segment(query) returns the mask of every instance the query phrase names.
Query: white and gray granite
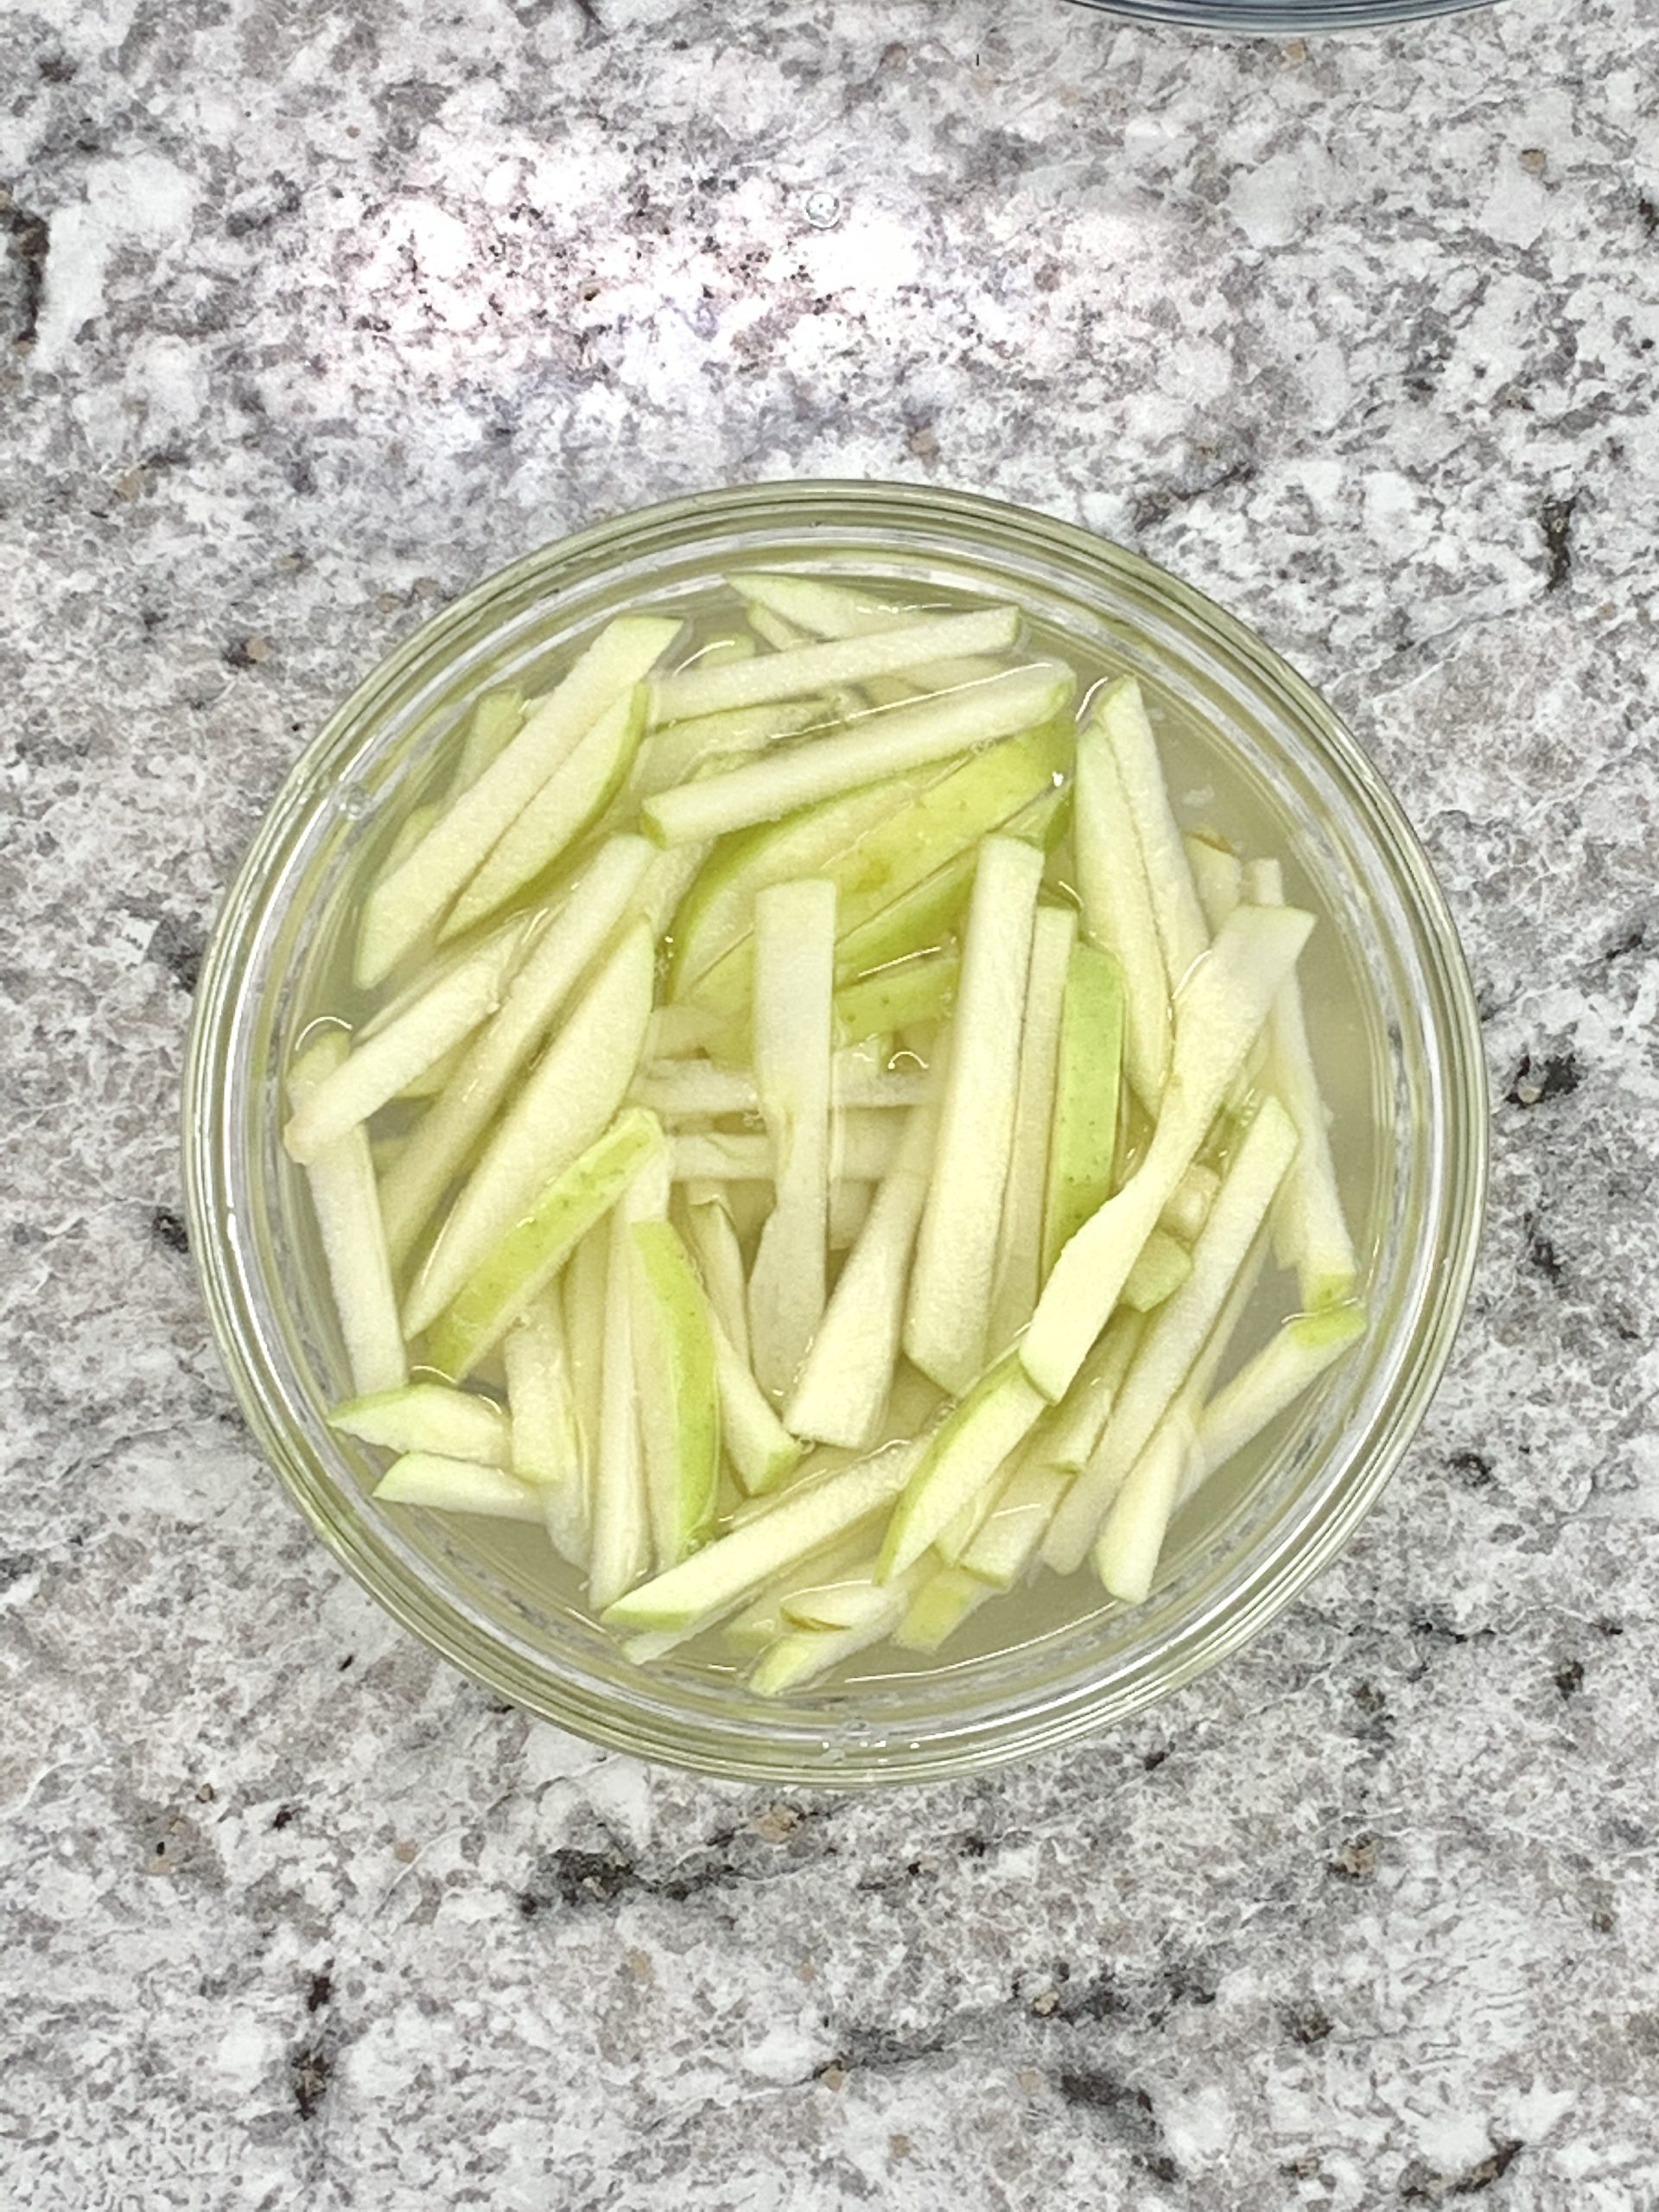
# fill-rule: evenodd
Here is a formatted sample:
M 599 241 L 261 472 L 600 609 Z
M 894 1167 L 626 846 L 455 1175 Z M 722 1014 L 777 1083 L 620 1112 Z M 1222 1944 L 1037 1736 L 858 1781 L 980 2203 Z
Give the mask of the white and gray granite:
M 1251 45 L 1129 28 L 1052 0 L 3 0 L 0 17 L 0 719 L 9 796 L 2 872 L 6 1488 L 1 1510 L 0 2198 L 9 2206 L 773 2212 L 1077 2203 L 1167 2212 L 1478 2203 L 1497 2212 L 1640 2212 L 1659 2202 L 1659 1897 L 1656 1169 L 1659 1169 L 1654 545 L 1659 532 L 1659 17 L 1651 0 L 1523 0 L 1413 33 Z M 603 512 L 715 480 L 799 473 L 903 475 L 1023 499 L 1137 545 L 1224 599 L 1328 689 L 1393 778 L 1444 873 L 1486 1011 L 1497 1155 L 1484 1268 L 1453 1373 L 1393 1491 L 1344 1562 L 1240 1662 L 1110 1741 L 977 1784 L 851 1802 L 768 1796 L 643 1770 L 493 1705 L 384 1621 L 305 1534 L 242 1435 L 203 1326 L 181 1231 L 173 1121 L 183 1022 L 213 904 L 264 802 L 331 701 L 437 602 L 517 552 Z

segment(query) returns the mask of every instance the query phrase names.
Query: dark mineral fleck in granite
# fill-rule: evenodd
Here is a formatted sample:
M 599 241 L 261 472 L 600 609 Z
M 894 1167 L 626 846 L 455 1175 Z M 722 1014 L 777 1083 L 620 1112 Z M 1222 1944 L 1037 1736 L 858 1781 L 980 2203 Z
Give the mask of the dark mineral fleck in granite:
M 1648 2212 L 1659 2200 L 1659 1462 L 1652 1407 L 1659 1376 L 1659 17 L 1649 0 L 1517 0 L 1415 32 L 1252 44 L 1136 29 L 1050 0 L 454 0 L 444 7 L 26 0 L 0 14 L 0 943 L 4 1501 L 0 1509 L 0 2200 L 17 2209 L 292 2207 L 308 2212 L 835 2212 L 856 2205 L 1192 2212 L 1478 2204 L 1497 2212 Z M 341 692 L 436 605 L 516 553 L 603 514 L 717 480 L 801 474 L 906 476 L 1023 499 L 1142 548 L 1237 609 L 1334 697 L 1418 823 L 1459 917 L 1481 1000 L 1495 1104 L 1491 1232 L 1454 1370 L 1387 1499 L 1344 1560 L 1241 1661 L 1108 1742 L 987 1782 L 861 1802 L 789 1800 L 645 1771 L 499 1708 L 383 1620 L 300 1527 L 234 1417 L 184 1257 L 174 1116 L 182 1031 L 215 901 L 283 771 Z

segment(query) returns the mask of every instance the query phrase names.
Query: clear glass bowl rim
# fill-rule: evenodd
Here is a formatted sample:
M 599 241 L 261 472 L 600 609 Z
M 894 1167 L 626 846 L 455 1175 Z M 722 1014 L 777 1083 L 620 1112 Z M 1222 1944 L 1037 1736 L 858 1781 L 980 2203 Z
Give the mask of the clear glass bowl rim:
M 524 555 L 437 613 L 382 661 L 334 713 L 283 779 L 226 895 L 202 967 L 186 1055 L 181 1109 L 184 1181 L 191 1248 L 217 1345 L 249 1427 L 315 1531 L 389 1614 L 474 1681 L 577 1735 L 639 1756 L 733 1778 L 834 1788 L 940 1778 L 985 1770 L 1091 1735 L 1177 1689 L 1251 1640 L 1346 1545 L 1394 1472 L 1446 1368 L 1468 1295 L 1484 1214 L 1487 1161 L 1487 1094 L 1478 1010 L 1455 928 L 1424 851 L 1389 789 L 1325 701 L 1248 626 L 1157 564 L 1070 524 L 980 495 L 899 483 L 805 480 L 726 487 L 629 512 Z M 420 673 L 437 671 L 495 607 L 537 584 L 543 597 L 639 556 L 640 548 L 696 525 L 781 523 L 830 532 L 837 552 L 895 516 L 938 550 L 995 555 L 995 543 L 1056 561 L 1074 588 L 1090 571 L 1147 594 L 1271 695 L 1385 847 L 1438 997 L 1428 1028 L 1445 1114 L 1431 1138 L 1452 1171 L 1436 1179 L 1444 1193 L 1433 1300 L 1416 1316 L 1417 1357 L 1395 1377 L 1386 1426 L 1327 1497 L 1299 1541 L 1257 1559 L 1236 1604 L 1211 1606 L 1197 1634 L 1166 1634 L 1165 1653 L 1148 1652 L 1131 1675 L 935 1738 L 839 1746 L 824 1758 L 721 1732 L 699 1712 L 680 1715 L 570 1684 L 515 1651 L 486 1619 L 474 1621 L 372 1541 L 356 1511 L 334 1512 L 315 1492 L 318 1451 L 274 1371 L 259 1330 L 262 1257 L 238 1226 L 226 1232 L 233 1168 L 220 1103 L 232 1090 L 230 1046 L 252 942 L 274 906 L 272 868 L 304 825 L 336 800 L 340 764 L 363 748 L 383 708 Z

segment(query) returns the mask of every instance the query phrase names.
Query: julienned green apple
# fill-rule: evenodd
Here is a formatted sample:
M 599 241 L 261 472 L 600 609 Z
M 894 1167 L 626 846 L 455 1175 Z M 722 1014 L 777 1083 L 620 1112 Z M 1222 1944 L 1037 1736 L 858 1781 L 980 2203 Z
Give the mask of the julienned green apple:
M 996 1593 L 989 1582 L 959 1566 L 947 1565 L 936 1570 L 917 1590 L 893 1635 L 894 1643 L 903 1649 L 922 1652 L 936 1651 L 972 1612 Z
M 1274 1210 L 1274 1243 L 1280 1263 L 1296 1269 L 1302 1305 L 1310 1311 L 1340 1303 L 1351 1296 L 1358 1267 L 1336 1179 L 1326 1112 L 1309 1046 L 1300 984 L 1294 972 L 1282 985 L 1268 1020 L 1268 1066 L 1273 1087 L 1294 1122 L 1301 1142 Z M 1282 894 L 1282 874 L 1277 861 L 1257 861 L 1247 871 L 1251 895 L 1260 901 L 1277 900 Z
M 1160 1225 L 1152 1230 L 1126 1278 L 1121 1297 L 1122 1304 L 1135 1313 L 1148 1313 L 1164 1303 L 1187 1278 L 1192 1269 L 1190 1251 Z
M 448 938 L 476 925 L 553 863 L 600 813 L 624 780 L 638 749 L 645 724 L 645 687 L 637 684 L 607 708 L 506 830 L 456 901 L 441 934 Z
M 1230 1165 L 1193 1253 L 1187 1280 L 1155 1313 L 1116 1399 L 1096 1448 L 1054 1520 L 1045 1545 L 1044 1558 L 1057 1572 L 1071 1572 L 1080 1564 L 1109 1503 L 1212 1337 L 1225 1302 L 1245 1268 L 1296 1147 L 1294 1127 L 1274 1100 L 1265 1100 Z
M 836 1039 L 843 1048 L 945 1018 L 953 1002 L 959 976 L 959 957 L 952 950 L 938 950 L 901 958 L 898 963 L 841 988 L 836 994 L 834 1009 Z
M 1169 802 L 1162 766 L 1139 683 L 1129 676 L 1105 687 L 1095 698 L 1094 722 L 1110 742 L 1143 863 L 1170 994 L 1173 999 L 1210 945 L 1210 935 L 1193 882 L 1186 851 Z
M 425 932 L 437 925 L 499 841 L 607 709 L 639 682 L 671 645 L 683 626 L 677 620 L 627 614 L 613 620 L 585 650 L 556 688 L 531 708 L 523 726 L 472 785 L 444 809 L 428 834 L 393 872 L 374 886 L 363 906 L 355 975 L 361 988 L 381 982 Z
M 867 921 L 844 932 L 837 944 L 837 977 L 844 984 L 915 954 L 938 950 L 946 938 L 958 932 L 972 888 L 978 861 L 977 848 L 967 848 L 955 854 L 914 886 L 883 906 Z M 1049 854 L 1063 838 L 1069 817 L 1070 790 L 1046 789 L 996 826 L 995 835 L 1021 839 Z
M 905 804 L 893 805 L 830 861 L 823 871 L 837 884 L 837 975 L 842 978 L 897 957 L 913 943 L 933 943 L 960 903 L 956 890 L 938 880 L 953 861 L 962 861 L 961 890 L 965 895 L 980 840 L 1041 798 L 1053 796 L 1069 756 L 1071 733 L 1056 724 L 991 745 L 947 772 L 929 771 L 915 778 Z M 731 1012 L 745 1004 L 749 992 L 753 945 L 743 938 L 703 974 L 696 987 L 696 1001 Z
M 801 696 L 835 685 L 855 684 L 873 675 L 898 672 L 951 652 L 999 652 L 1012 645 L 1019 629 L 1019 613 L 1012 607 L 918 619 L 888 631 L 861 639 L 805 645 L 713 667 L 696 665 L 660 679 L 652 686 L 651 715 L 653 726 L 706 714 Z
M 996 1353 L 1007 1348 L 1030 1319 L 1044 1276 L 1044 1229 L 1049 1170 L 1055 1138 L 1056 1091 L 1067 978 L 1077 932 L 1077 913 L 1070 906 L 1039 906 L 1034 919 L 1021 1030 L 1013 1134 L 998 1233 L 990 1305 L 987 1348 Z
M 810 699 L 731 709 L 662 728 L 645 741 L 635 760 L 624 798 L 635 804 L 708 772 L 713 765 L 728 766 L 829 723 L 830 711 L 823 701 Z
M 982 841 L 963 944 L 963 968 L 944 1078 L 935 1160 L 912 1264 L 904 1332 L 905 1351 L 913 1363 L 945 1389 L 960 1393 L 981 1370 L 987 1353 L 996 1247 L 1013 1141 L 1024 1002 L 1044 861 L 1039 850 L 1018 840 L 993 836 Z
M 367 1129 L 359 1122 L 328 1147 L 304 1171 L 353 1386 L 360 1394 L 377 1394 L 397 1389 L 408 1382 L 408 1363 L 378 1196 L 374 1166 Z M 329 1031 L 304 1051 L 289 1071 L 288 1091 L 290 1106 L 301 1110 L 318 1085 L 342 1065 L 350 1048 L 343 1031 Z
M 523 948 L 525 932 L 522 922 L 499 934 L 442 976 L 403 1014 L 351 1051 L 339 1066 L 316 1084 L 291 1116 L 283 1135 L 290 1156 L 303 1164 L 312 1163 L 334 1141 L 370 1117 L 493 1014 Z
M 827 1294 L 829 1186 L 832 1173 L 831 1140 L 832 1001 L 836 891 L 830 880 L 810 878 L 766 887 L 756 899 L 753 1049 L 756 1086 L 772 1158 L 774 1201 L 754 1252 L 748 1287 L 748 1331 L 753 1370 L 762 1388 L 779 1401 L 791 1388 L 823 1318 Z
M 506 1416 L 494 1402 L 473 1393 L 432 1382 L 421 1382 L 348 1401 L 334 1408 L 328 1417 L 332 1427 L 365 1442 L 401 1453 L 417 1452 L 506 1467 L 512 1464 L 511 1432 Z
M 622 1630 L 690 1629 L 832 1541 L 893 1498 L 903 1486 L 921 1447 L 907 1440 L 785 1492 L 769 1505 L 677 1566 L 613 1602 L 604 1611 L 607 1624 Z
M 581 870 L 563 904 L 525 951 L 495 1015 L 468 1044 L 453 1079 L 417 1124 L 382 1185 L 381 1198 L 389 1249 L 398 1265 L 406 1260 L 437 1204 L 589 967 L 621 921 L 652 861 L 652 849 L 645 838 L 624 835 L 606 841 Z
M 630 1109 L 550 1183 L 528 1215 L 505 1235 L 463 1286 L 428 1335 L 426 1363 L 458 1382 L 496 1344 L 531 1300 L 553 1280 L 581 1237 L 606 1214 L 663 1140 L 656 1119 L 640 1109 Z
M 824 639 L 855 637 L 904 626 L 916 620 L 917 611 L 827 579 L 764 572 L 744 572 L 728 579 L 752 608 L 763 607 L 806 634 Z M 906 672 L 913 686 L 923 690 L 947 690 L 981 682 L 999 672 L 997 662 L 982 657 L 957 655 L 928 663 Z M 867 696 L 874 696 L 867 678 Z
M 751 1497 L 765 1495 L 782 1483 L 804 1456 L 807 1446 L 785 1426 L 755 1380 L 746 1355 L 738 1351 L 710 1300 L 723 1444 L 741 1488 Z
M 636 1271 L 633 1313 L 639 1394 L 639 1408 L 656 1557 L 660 1568 L 676 1565 L 701 1542 L 713 1519 L 721 1457 L 721 1421 L 714 1337 L 704 1294 L 677 1233 L 667 1221 L 638 1223 L 631 1231 Z
M 1368 1320 L 1363 1306 L 1351 1304 L 1294 1318 L 1205 1406 L 1197 1421 L 1195 1446 L 1188 1464 L 1182 1497 L 1249 1442 L 1300 1396 L 1325 1370 L 1363 1335 Z
M 1085 940 L 1071 948 L 1059 1030 L 1052 1131 L 1043 1238 L 1043 1274 L 1046 1278 L 1070 1237 L 1109 1196 L 1117 1139 L 1124 1010 L 1122 973 L 1112 956 Z
M 877 1592 L 878 1604 L 857 1623 L 837 1628 L 788 1628 L 763 1654 L 750 1672 L 750 1688 L 759 1695 L 774 1696 L 804 1686 L 890 1635 L 902 1618 L 927 1569 L 920 1564 Z
M 931 1106 L 911 1112 L 897 1159 L 883 1179 L 795 1381 L 786 1407 L 786 1425 L 795 1434 L 857 1449 L 873 1442 L 889 1400 L 899 1352 L 912 1254 L 926 1195 L 936 1116 Z
M 1110 737 L 1096 717 L 1078 734 L 1072 816 L 1084 933 L 1116 959 L 1122 976 L 1125 997 L 1123 1049 L 1124 1071 L 1145 1112 L 1157 1116 L 1168 1070 L 1172 1020 L 1165 966 L 1147 873 Z
M 1014 1354 L 1001 1360 L 967 1395 L 932 1435 L 893 1514 L 883 1544 L 878 1573 L 887 1580 L 912 1565 L 958 1511 L 988 1484 L 1030 1432 L 1046 1403 L 1027 1379 Z
M 543 1503 L 536 1488 L 499 1466 L 423 1452 L 412 1452 L 401 1456 L 379 1480 L 373 1494 L 379 1501 L 509 1519 L 543 1525 Z
M 962 692 L 925 698 L 867 717 L 832 734 L 689 785 L 646 802 L 642 815 L 649 832 L 670 845 L 722 835 L 906 771 L 950 760 L 955 755 L 1050 721 L 1067 706 L 1074 683 L 1071 672 L 1042 664 L 1014 670 Z
M 496 759 L 522 727 L 526 709 L 526 697 L 521 688 L 511 685 L 483 695 L 474 709 L 458 760 L 448 797 L 453 800 L 461 795 Z
M 1248 907 L 1231 916 L 1183 992 L 1169 1081 L 1151 1145 L 1135 1175 L 1074 1236 L 1056 1262 L 1020 1350 L 1031 1380 L 1052 1400 L 1062 1396 L 1115 1306 L 1135 1259 L 1199 1147 L 1237 1069 L 1260 1031 L 1282 981 L 1290 973 L 1313 926 L 1312 917 L 1295 910 Z
M 429 1325 L 535 1203 L 540 1192 L 609 1128 L 634 1074 L 648 1022 L 654 976 L 654 945 L 643 923 L 626 929 L 571 1008 L 535 1068 L 499 1119 L 438 1234 L 404 1304 L 404 1323 L 411 1335 Z

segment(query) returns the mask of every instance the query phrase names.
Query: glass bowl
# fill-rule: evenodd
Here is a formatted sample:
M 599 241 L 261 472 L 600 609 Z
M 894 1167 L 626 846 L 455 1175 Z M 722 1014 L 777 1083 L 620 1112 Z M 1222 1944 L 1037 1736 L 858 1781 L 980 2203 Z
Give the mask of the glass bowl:
M 1068 1743 L 1162 1699 L 1254 1637 L 1348 1541 L 1396 1465 L 1446 1361 L 1470 1282 L 1484 1199 L 1486 1108 L 1477 1013 L 1454 930 L 1421 847 L 1373 767 L 1321 699 L 1249 631 L 1173 576 L 1076 528 L 980 498 L 899 486 L 802 482 L 716 491 L 608 522 L 514 563 L 421 628 L 334 715 L 287 779 L 227 895 L 200 983 L 184 1084 L 184 1154 L 192 1243 L 220 1351 L 252 1432 L 320 1536 L 391 1614 L 468 1675 L 571 1732 L 645 1757 L 728 1776 L 830 1786 L 956 1776 Z M 1019 601 L 1039 632 L 1133 668 L 1177 748 L 1202 729 L 1202 757 L 1249 807 L 1269 814 L 1297 894 L 1332 918 L 1319 991 L 1340 1124 L 1360 1133 L 1345 1158 L 1373 1325 L 1357 1352 L 1184 1512 L 1149 1601 L 1128 1611 L 1076 1576 L 1051 1618 L 1031 1606 L 1016 1647 L 999 1649 L 995 1604 L 974 1617 L 987 1634 L 920 1669 L 835 1678 L 784 1703 L 756 1698 L 739 1679 L 668 1662 L 648 1674 L 632 1666 L 582 1612 L 576 1591 L 485 1525 L 376 1504 L 372 1455 L 327 1428 L 324 1408 L 346 1393 L 344 1363 L 299 1178 L 279 1145 L 281 1070 L 314 1003 L 353 890 L 480 690 L 534 672 L 625 605 L 690 598 L 733 564 L 802 568 Z
M 1201 28 L 1242 34 L 1293 35 L 1310 32 L 1387 27 L 1463 12 L 1491 4 L 1493 0 L 1078 0 L 1079 4 L 1136 21 Z

